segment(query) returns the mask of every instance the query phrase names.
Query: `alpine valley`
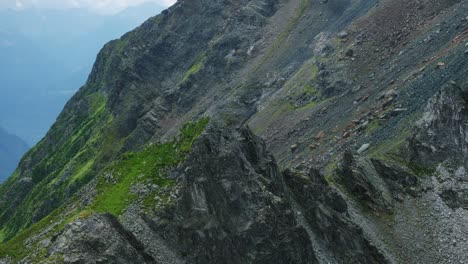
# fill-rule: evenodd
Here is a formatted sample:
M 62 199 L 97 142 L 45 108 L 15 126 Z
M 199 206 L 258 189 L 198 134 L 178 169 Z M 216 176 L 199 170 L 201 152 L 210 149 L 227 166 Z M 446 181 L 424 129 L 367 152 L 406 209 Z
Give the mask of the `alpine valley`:
M 176 4 L 120 38 L 106 44 L 100 52 L 86 83 L 71 99 L 45 137 L 25 155 L 14 173 L 0 188 L 0 263 L 224 263 L 228 264 L 247 263 L 468 263 L 468 1 L 459 0 L 179 0 Z

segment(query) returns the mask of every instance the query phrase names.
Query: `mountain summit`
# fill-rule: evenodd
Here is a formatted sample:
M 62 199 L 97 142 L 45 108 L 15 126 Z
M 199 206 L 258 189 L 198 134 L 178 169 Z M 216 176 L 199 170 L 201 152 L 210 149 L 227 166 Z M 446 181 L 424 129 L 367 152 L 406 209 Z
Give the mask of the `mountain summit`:
M 181 1 L 122 37 L 105 45 L 99 54 L 86 84 L 74 95 L 44 139 L 25 156 L 14 174 L 0 189 L 0 263 L 468 263 L 466 234 L 467 200 L 468 63 L 468 6 L 465 1 L 343 0 L 196 0 Z

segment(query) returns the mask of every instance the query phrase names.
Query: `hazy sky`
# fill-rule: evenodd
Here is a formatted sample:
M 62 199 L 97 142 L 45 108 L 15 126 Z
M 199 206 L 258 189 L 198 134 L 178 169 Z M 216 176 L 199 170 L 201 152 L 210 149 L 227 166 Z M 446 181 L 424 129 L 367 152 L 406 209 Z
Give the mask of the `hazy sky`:
M 147 2 L 156 2 L 162 6 L 167 7 L 171 5 L 177 1 L 175 0 L 0 0 L 0 9 L 11 8 L 15 9 L 36 8 L 52 8 L 56 9 L 71 8 L 82 8 L 90 10 L 96 12 L 104 14 L 110 14 L 118 12 L 128 7 L 138 5 Z

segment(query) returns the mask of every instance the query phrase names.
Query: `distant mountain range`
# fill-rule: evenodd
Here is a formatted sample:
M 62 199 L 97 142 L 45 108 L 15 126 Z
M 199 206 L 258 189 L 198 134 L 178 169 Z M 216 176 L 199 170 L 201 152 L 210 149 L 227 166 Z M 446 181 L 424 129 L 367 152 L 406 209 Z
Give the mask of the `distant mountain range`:
M 10 176 L 17 166 L 18 162 L 21 157 L 28 149 L 28 145 L 21 139 L 16 136 L 10 134 L 0 127 L 0 183 L 2 183 L 6 178 Z
M 28 9 L 20 11 L 14 10 L 5 10 L 0 12 L 0 125 L 7 128 L 13 133 L 24 139 L 31 145 L 35 144 L 45 133 L 56 118 L 65 103 L 78 88 L 83 85 L 95 59 L 97 53 L 104 43 L 119 37 L 124 33 L 140 24 L 149 17 L 159 13 L 162 9 L 158 4 L 150 3 L 130 8 L 118 14 L 110 16 L 104 16 L 78 9 L 62 10 Z

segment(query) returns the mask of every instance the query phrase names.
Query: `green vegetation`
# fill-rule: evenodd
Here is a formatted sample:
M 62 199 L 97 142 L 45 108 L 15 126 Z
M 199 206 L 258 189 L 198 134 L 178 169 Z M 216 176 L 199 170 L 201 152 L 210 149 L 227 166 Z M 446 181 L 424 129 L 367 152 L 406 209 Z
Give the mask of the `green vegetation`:
M 337 183 L 336 183 L 334 174 L 338 168 L 338 164 L 334 161 L 332 162 L 330 162 L 325 168 L 325 178 L 329 185 L 333 186 L 338 187 Z
M 181 84 L 185 82 L 189 79 L 189 77 L 199 72 L 206 61 L 206 52 L 203 52 L 198 58 L 197 60 L 192 66 L 184 75 L 180 83 Z
M 293 93 L 294 96 L 298 96 L 307 91 L 312 92 L 317 89 L 311 84 L 316 77 L 318 73 L 318 67 L 314 63 L 314 59 L 312 59 L 306 62 L 305 62 L 303 66 L 288 80 L 284 86 L 284 91 L 289 93 Z
M 286 113 L 294 110 L 295 109 L 294 105 L 293 105 L 289 102 L 284 102 L 283 104 L 279 105 L 278 106 L 278 107 L 273 108 L 275 109 L 272 116 L 274 118 L 279 117 Z
M 40 221 L 34 225 L 18 234 L 14 239 L 12 239 L 6 243 L 0 244 L 0 257 L 6 257 L 8 256 L 12 258 L 15 263 L 25 257 L 29 252 L 28 248 L 25 246 L 25 242 L 34 235 L 38 234 L 42 231 L 49 227 L 51 223 L 55 223 L 57 225 L 52 229 L 56 231 L 64 226 L 63 220 L 61 221 L 59 216 L 64 211 L 60 210 L 56 210 L 48 216 L 44 218 Z
M 129 42 L 129 38 L 127 34 L 119 39 L 114 40 L 109 43 L 105 45 L 99 54 L 96 63 L 100 63 L 99 68 L 99 75 L 97 80 L 100 80 L 96 83 L 92 84 L 98 87 L 102 87 L 107 85 L 109 81 L 113 79 L 115 75 L 115 71 L 125 65 L 133 64 L 134 58 L 127 56 L 125 52 L 130 43 Z
M 379 128 L 379 121 L 376 119 L 372 121 L 366 128 L 366 133 L 370 134 L 371 133 L 375 131 Z
M 319 105 L 321 105 L 328 102 L 334 98 L 329 98 L 327 99 L 323 99 L 325 100 L 318 99 L 307 104 L 303 106 L 296 108 L 299 110 L 306 110 L 314 108 Z
M 436 169 L 435 167 L 431 168 L 410 162 L 401 155 L 401 150 L 403 150 L 408 142 L 408 140 L 412 135 L 414 123 L 422 115 L 416 112 L 401 121 L 397 129 L 398 133 L 391 138 L 371 147 L 369 156 L 373 158 L 379 159 L 404 169 L 408 169 L 416 175 L 421 176 L 432 174 Z M 378 122 L 376 126 L 373 121 L 367 129 L 367 132 L 375 131 L 378 127 Z
M 72 183 L 83 178 L 86 174 L 91 169 L 94 164 L 95 159 L 90 159 L 82 165 L 77 167 L 76 171 L 74 172 L 72 177 L 70 178 L 69 183 Z
M 43 263 L 47 256 L 47 252 L 41 250 L 40 241 L 51 236 L 78 218 L 87 218 L 95 212 L 103 213 L 107 212 L 119 216 L 131 202 L 135 201 L 137 197 L 130 192 L 130 187 L 134 184 L 140 182 L 148 182 L 163 187 L 171 187 L 175 185 L 174 181 L 167 178 L 166 171 L 184 160 L 186 155 L 190 150 L 194 141 L 201 135 L 209 121 L 209 118 L 203 118 L 198 121 L 185 124 L 182 128 L 179 136 L 168 142 L 150 146 L 139 152 L 129 152 L 124 154 L 121 160 L 110 165 L 107 171 L 112 172 L 114 176 L 112 180 L 101 177 L 98 182 L 98 194 L 93 205 L 83 210 L 66 211 L 67 206 L 63 205 L 38 222 L 20 232 L 6 242 L 0 244 L 0 257 L 10 256 L 15 263 L 32 252 L 31 248 L 39 249 L 39 254 L 34 256 L 33 263 Z M 91 159 L 78 167 L 72 178 L 79 178 L 92 168 L 95 159 Z M 149 208 L 155 195 L 159 195 L 161 201 L 168 201 L 168 194 L 161 192 L 154 192 L 143 200 L 143 207 Z M 25 245 L 29 238 L 42 233 L 41 238 Z M 8 230 L 1 230 L 0 235 L 8 234 Z M 47 191 L 47 184 L 38 184 Z
M 128 38 L 124 36 L 117 40 L 115 40 L 114 49 L 116 53 L 122 53 L 126 47 L 127 47 L 129 43 Z
M 311 67 L 311 71 L 310 73 L 311 79 L 315 79 L 317 76 L 319 69 L 317 65 L 313 64 L 309 67 Z
M 7 241 L 12 238 L 19 232 L 27 228 L 36 221 L 47 215 L 51 211 L 61 206 L 68 196 L 72 195 L 82 186 L 91 180 L 96 158 L 101 151 L 100 144 L 105 137 L 101 133 L 103 128 L 112 117 L 106 108 L 106 99 L 104 95 L 99 93 L 94 93 L 85 97 L 85 102 L 88 106 L 88 111 L 79 115 L 72 113 L 65 113 L 74 115 L 74 119 L 70 120 L 67 127 L 62 126 L 64 116 L 61 116 L 47 137 L 26 155 L 24 159 L 37 159 L 42 156 L 42 160 L 37 160 L 36 165 L 30 171 L 20 172 L 29 174 L 34 182 L 34 186 L 20 205 L 9 204 L 8 206 L 15 206 L 13 215 L 6 207 L 0 214 L 0 224 L 3 228 L 0 232 L 1 241 Z M 44 157 L 39 153 L 37 148 L 47 148 L 49 154 Z M 8 181 L 2 188 L 1 192 L 4 193 L 15 181 Z M 60 147 L 48 148 L 50 143 Z
M 46 249 L 40 245 L 40 240 L 49 239 L 68 224 L 78 219 L 85 219 L 95 212 L 88 210 L 66 212 L 65 207 L 61 207 L 50 214 L 37 223 L 19 233 L 19 234 L 7 242 L 0 245 L 0 257 L 11 257 L 14 263 L 19 261 L 27 256 L 31 253 L 31 249 L 33 248 L 37 249 L 38 254 L 33 256 L 33 263 L 41 264 L 46 260 L 53 260 L 60 256 L 55 256 L 50 259 L 48 258 Z M 31 238 L 39 235 L 41 236 L 31 241 Z
M 320 93 L 313 85 L 309 84 L 307 84 L 304 89 L 304 92 L 308 95 L 320 95 Z
M 140 152 L 132 152 L 125 154 L 121 161 L 111 167 L 106 174 L 107 176 L 101 178 L 98 187 L 99 193 L 93 206 L 93 209 L 99 212 L 108 212 L 117 216 L 121 214 L 131 203 L 137 199 L 136 195 L 131 193 L 130 189 L 132 185 L 138 182 L 144 182 L 148 180 L 161 187 L 171 187 L 176 183 L 172 180 L 167 178 L 166 171 L 167 169 L 176 165 L 184 159 L 186 154 L 191 148 L 193 142 L 204 130 L 210 119 L 204 118 L 197 122 L 186 124 L 181 130 L 180 137 L 168 142 L 150 146 Z

